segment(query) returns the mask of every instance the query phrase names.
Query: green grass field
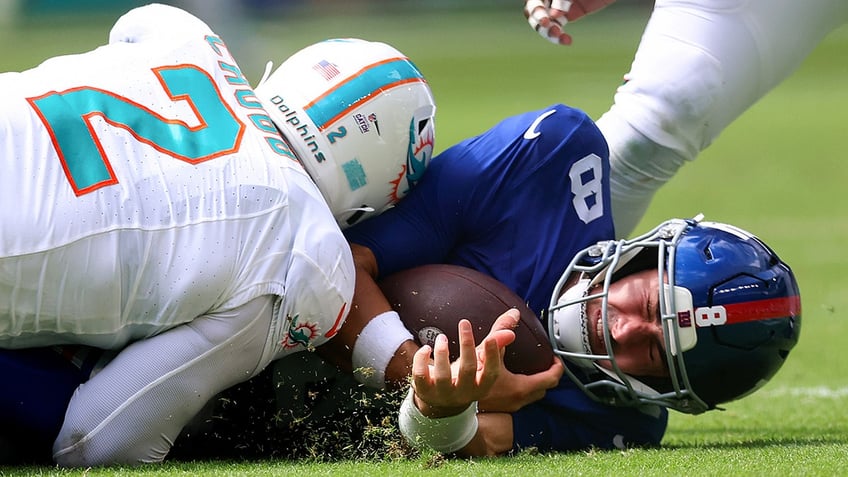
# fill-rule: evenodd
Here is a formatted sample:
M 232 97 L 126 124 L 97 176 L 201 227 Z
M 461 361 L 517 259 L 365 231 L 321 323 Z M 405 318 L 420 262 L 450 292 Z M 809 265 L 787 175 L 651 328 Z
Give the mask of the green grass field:
M 845 353 L 848 330 L 845 314 L 848 307 L 848 209 L 842 195 L 848 182 L 848 166 L 844 149 L 848 127 L 848 29 L 843 28 L 830 36 L 794 75 L 739 119 L 703 154 L 660 191 L 638 231 L 671 216 L 690 217 L 702 211 L 708 219 L 735 223 L 763 237 L 794 269 L 801 285 L 804 315 L 802 339 L 779 374 L 761 391 L 720 411 L 696 417 L 673 414 L 662 449 L 544 455 L 524 454 L 509 458 L 441 462 L 428 455 L 411 460 L 316 462 L 184 462 L 144 468 L 62 471 L 47 467 L 1 468 L 0 475 L 381 475 L 706 475 L 820 476 L 848 475 L 848 357 Z M 390 42 L 409 55 L 428 77 L 439 105 L 437 149 L 441 150 L 460 139 L 482 131 L 507 115 L 560 102 L 580 107 L 596 118 L 609 107 L 613 91 L 627 68 L 650 10 L 616 7 L 572 26 L 576 44 L 568 48 L 550 46 L 528 28 L 518 7 L 490 12 L 413 12 L 375 16 L 366 11 L 334 16 L 296 16 L 228 27 L 226 40 L 246 58 L 241 65 L 254 84 L 258 80 L 266 57 L 278 61 L 302 46 L 327 37 L 356 36 Z M 0 70 L 18 70 L 33 66 L 49 55 L 85 51 L 105 41 L 112 18 L 67 21 L 35 19 L 0 29 Z

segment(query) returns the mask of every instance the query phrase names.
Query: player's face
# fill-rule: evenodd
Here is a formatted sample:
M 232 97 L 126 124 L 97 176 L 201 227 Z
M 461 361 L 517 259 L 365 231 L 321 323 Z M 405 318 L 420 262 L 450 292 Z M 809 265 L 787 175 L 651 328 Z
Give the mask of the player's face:
M 669 376 L 666 360 L 664 340 L 660 319 L 658 299 L 659 295 L 659 282 L 656 268 L 629 275 L 611 284 L 608 296 L 608 313 L 607 318 L 611 341 L 611 350 L 617 364 L 622 371 L 633 376 L 644 376 L 665 377 Z M 608 354 L 603 331 L 601 300 L 596 299 L 587 303 L 587 315 L 590 346 L 594 354 Z M 612 369 L 610 361 L 598 361 L 602 366 Z

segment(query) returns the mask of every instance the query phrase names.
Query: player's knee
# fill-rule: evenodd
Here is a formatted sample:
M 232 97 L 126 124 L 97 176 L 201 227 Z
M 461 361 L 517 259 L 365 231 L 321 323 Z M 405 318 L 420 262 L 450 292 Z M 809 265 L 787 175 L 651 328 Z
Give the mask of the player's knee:
M 53 460 L 60 467 L 74 468 L 106 465 L 126 462 L 117 460 L 109 451 L 109 446 L 103 446 L 103 441 L 95 438 L 93 428 L 89 426 L 83 421 L 75 419 L 73 415 L 69 415 L 63 427 L 53 444 Z
M 635 117 L 630 121 L 646 136 L 663 148 L 674 150 L 685 159 L 691 160 L 712 141 L 713 137 L 708 137 L 711 119 L 715 113 L 725 81 L 721 65 L 705 51 L 690 45 L 675 44 L 668 46 L 673 52 L 665 51 L 661 58 L 674 58 L 673 64 L 661 64 L 659 60 L 650 64 L 634 63 L 634 70 L 629 76 L 629 81 L 621 87 L 616 97 L 616 106 L 620 105 L 627 114 Z

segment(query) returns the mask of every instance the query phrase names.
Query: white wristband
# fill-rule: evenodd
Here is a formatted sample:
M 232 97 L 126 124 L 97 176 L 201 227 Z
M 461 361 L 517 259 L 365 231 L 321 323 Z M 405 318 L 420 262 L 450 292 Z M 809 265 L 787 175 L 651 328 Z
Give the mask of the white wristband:
M 479 425 L 477 417 L 477 401 L 473 402 L 467 409 L 458 415 L 441 418 L 429 418 L 423 415 L 414 403 L 414 391 L 410 386 L 410 390 L 402 404 L 399 413 L 399 428 L 406 439 L 414 446 L 426 446 L 443 453 L 447 454 L 455 452 L 466 446 L 476 434 Z
M 385 388 L 385 372 L 388 365 L 400 345 L 407 340 L 414 340 L 413 336 L 404 325 L 395 311 L 386 311 L 372 318 L 361 331 L 354 344 L 352 354 L 352 363 L 355 377 L 361 383 L 374 388 L 381 389 Z

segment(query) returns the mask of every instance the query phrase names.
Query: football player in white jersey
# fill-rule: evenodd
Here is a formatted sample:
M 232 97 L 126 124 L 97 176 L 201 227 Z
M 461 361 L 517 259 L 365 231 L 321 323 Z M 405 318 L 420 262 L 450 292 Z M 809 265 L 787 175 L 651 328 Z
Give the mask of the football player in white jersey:
M 644 32 L 630 70 L 615 96 L 615 104 L 597 122 L 610 147 L 612 205 L 617 235 L 627 237 L 643 216 L 655 192 L 672 177 L 683 164 L 696 158 L 732 121 L 793 72 L 825 36 L 848 20 L 848 2 L 841 0 L 823 0 L 812 2 L 793 0 L 656 0 L 653 12 Z M 531 25 L 544 37 L 556 43 L 571 44 L 571 38 L 565 31 L 568 23 L 611 4 L 615 0 L 525 0 L 525 13 Z
M 177 8 L 155 4 L 130 11 L 119 19 L 110 32 L 109 44 L 87 53 L 51 58 L 32 70 L 0 74 L 0 129 L 3 167 L 0 188 L 0 347 L 18 349 L 74 343 L 118 351 L 116 357 L 73 395 L 53 452 L 59 465 L 81 466 L 162 461 L 184 425 L 213 395 L 256 374 L 281 356 L 316 347 L 335 359 L 348 360 L 362 322 L 341 327 L 350 311 L 355 279 L 350 249 L 340 229 L 384 209 L 404 195 L 419 177 L 432 153 L 434 104 L 428 85 L 417 68 L 401 53 L 387 45 L 350 39 L 322 42 L 293 55 L 253 91 L 224 44 L 202 21 Z

